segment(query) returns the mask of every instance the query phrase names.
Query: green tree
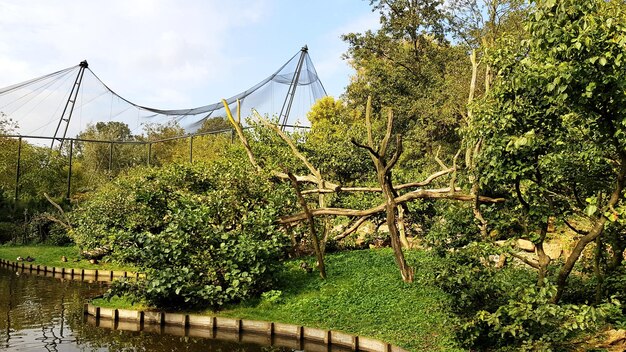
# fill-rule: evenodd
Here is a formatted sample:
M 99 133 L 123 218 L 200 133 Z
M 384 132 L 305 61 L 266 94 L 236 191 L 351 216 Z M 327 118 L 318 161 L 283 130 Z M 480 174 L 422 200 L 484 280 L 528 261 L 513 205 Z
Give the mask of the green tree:
M 351 138 L 358 138 L 367 132 L 357 111 L 349 109 L 343 101 L 327 96 L 317 101 L 312 107 L 307 117 L 311 123 L 311 130 L 305 136 L 303 147 L 309 158 L 319 169 L 325 175 L 331 179 L 338 180 L 341 184 L 348 185 L 363 178 L 369 171 L 371 167 L 367 154 L 351 143 Z
M 135 145 L 115 143 L 106 143 L 107 141 L 112 142 L 129 142 L 138 141 L 126 123 L 111 121 L 109 122 L 100 122 L 88 125 L 86 129 L 78 134 L 77 138 L 86 140 L 103 141 L 101 142 L 80 142 L 75 145 L 75 151 L 81 163 L 82 169 L 87 173 L 100 173 L 107 172 L 111 176 L 117 175 L 123 169 L 141 164 L 144 157 L 143 152 L 139 146 Z
M 144 124 L 144 134 L 143 139 L 152 142 L 151 153 L 151 165 L 162 165 L 174 162 L 181 162 L 189 160 L 189 150 L 188 146 L 189 138 L 176 138 L 186 134 L 184 129 L 174 120 L 164 124 Z
M 498 73 L 495 84 L 489 95 L 478 106 L 474 128 L 475 137 L 485 141 L 481 162 L 485 169 L 483 182 L 507 187 L 517 200 L 517 205 L 524 215 L 525 234 L 537 244 L 539 277 L 544 276 L 550 259 L 544 256 L 542 246 L 549 217 L 556 216 L 566 223 L 573 215 L 584 217 L 590 225 L 580 230 L 573 251 L 560 268 L 556 279 L 557 289 L 552 301 L 558 302 L 562 296 L 569 276 L 587 245 L 601 238 L 607 225 L 619 219 L 622 209 L 623 190 L 626 179 L 626 114 L 626 70 L 622 61 L 626 51 L 626 6 L 620 1 L 539 0 L 526 25 L 529 37 L 522 45 L 507 45 L 505 40 L 492 61 Z
M 212 117 L 204 120 L 199 128 L 195 133 L 213 132 L 227 130 L 231 130 L 232 128 L 230 124 L 225 117 Z

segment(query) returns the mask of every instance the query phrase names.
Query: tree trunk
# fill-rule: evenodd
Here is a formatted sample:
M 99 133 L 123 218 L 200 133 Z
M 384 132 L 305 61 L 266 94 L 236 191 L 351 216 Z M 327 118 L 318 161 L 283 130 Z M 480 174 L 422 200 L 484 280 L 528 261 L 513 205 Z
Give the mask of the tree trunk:
M 389 179 L 386 175 L 379 175 L 379 179 L 383 188 L 386 200 L 386 221 L 389 229 L 389 233 L 396 263 L 400 270 L 404 282 L 413 282 L 414 275 L 413 270 L 406 262 L 403 252 L 396 220 L 396 212 L 397 206 L 394 200 L 391 183 Z
M 576 263 L 580 257 L 583 251 L 588 244 L 596 240 L 603 232 L 607 219 L 604 215 L 602 209 L 599 215 L 589 233 L 578 240 L 572 252 L 559 272 L 557 279 L 557 292 L 551 301 L 557 304 L 560 300 L 566 287 L 568 278 Z M 617 204 L 621 198 L 621 193 L 624 187 L 626 176 L 626 153 L 621 152 L 620 155 L 620 168 L 617 175 L 616 185 L 607 204 L 604 208 L 609 209 L 613 209 Z
M 404 208 L 400 205 L 397 206 L 398 214 L 397 220 L 398 226 L 400 242 L 404 248 L 409 248 L 410 246 L 406 236 L 406 225 L 404 215 Z

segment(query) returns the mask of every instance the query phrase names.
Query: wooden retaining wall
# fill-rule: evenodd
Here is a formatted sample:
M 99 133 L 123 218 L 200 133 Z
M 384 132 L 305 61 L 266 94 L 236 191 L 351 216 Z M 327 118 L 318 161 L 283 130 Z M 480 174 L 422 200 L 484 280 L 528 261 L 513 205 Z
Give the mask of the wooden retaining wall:
M 112 270 L 92 269 L 81 269 L 47 266 L 46 266 L 29 262 L 16 262 L 0 259 L 0 266 L 9 268 L 36 275 L 74 280 L 107 282 L 112 281 L 116 278 L 139 278 L 143 276 L 143 274 L 133 272 Z
M 278 346 L 314 352 L 343 351 L 402 352 L 406 350 L 382 341 L 331 330 L 304 327 L 298 325 L 210 316 L 152 311 L 141 311 L 98 307 L 89 303 L 85 307 L 85 312 L 88 316 L 88 321 L 98 326 L 113 329 L 136 331 L 147 331 L 186 336 L 201 337 Z

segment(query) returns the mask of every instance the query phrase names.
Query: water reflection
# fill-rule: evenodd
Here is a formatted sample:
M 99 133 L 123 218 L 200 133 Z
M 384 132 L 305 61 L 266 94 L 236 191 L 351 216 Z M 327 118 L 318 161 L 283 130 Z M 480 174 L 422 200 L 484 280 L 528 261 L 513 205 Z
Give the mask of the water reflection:
M 25 272 L 18 272 L 0 267 L 0 350 L 17 351 L 204 351 L 274 352 L 295 350 L 287 347 L 269 347 L 269 339 L 265 346 L 254 343 L 242 343 L 237 340 L 222 341 L 209 338 L 190 336 L 183 331 L 173 335 L 146 331 L 123 331 L 121 326 L 98 326 L 94 323 L 89 323 L 83 313 L 84 299 L 102 294 L 106 290 L 105 283 L 91 283 L 39 276 Z

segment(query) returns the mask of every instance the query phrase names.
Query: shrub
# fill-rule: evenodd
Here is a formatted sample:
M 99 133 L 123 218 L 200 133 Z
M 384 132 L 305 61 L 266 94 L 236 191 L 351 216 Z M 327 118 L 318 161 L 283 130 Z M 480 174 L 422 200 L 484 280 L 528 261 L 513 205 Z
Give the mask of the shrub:
M 534 285 L 517 289 L 507 304 L 501 306 L 494 312 L 480 311 L 463 326 L 463 331 L 466 335 L 466 342 L 472 342 L 475 347 L 482 349 L 503 346 L 517 350 L 536 351 L 548 351 L 561 348 L 575 336 L 583 332 L 588 333 L 605 323 L 607 318 L 619 311 L 619 302 L 615 301 L 596 306 L 567 304 L 559 305 L 549 302 L 556 292 L 556 288 L 547 282 L 542 288 Z
M 0 244 L 6 243 L 11 241 L 16 240 L 21 237 L 23 237 L 23 230 L 22 226 L 13 223 L 5 222 L 0 222 Z
M 146 279 L 138 282 L 126 281 L 114 284 L 109 295 L 127 295 L 160 307 L 201 306 L 219 306 L 251 296 L 268 288 L 277 265 L 284 255 L 290 239 L 276 226 L 276 218 L 294 201 L 289 198 L 288 185 L 274 185 L 252 170 L 245 161 L 221 160 L 210 165 L 200 164 L 171 165 L 158 169 L 145 169 L 121 178 L 97 192 L 95 196 L 72 215 L 75 225 L 73 236 L 79 246 L 86 249 L 106 247 L 112 250 L 112 260 L 134 264 L 146 273 Z

